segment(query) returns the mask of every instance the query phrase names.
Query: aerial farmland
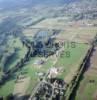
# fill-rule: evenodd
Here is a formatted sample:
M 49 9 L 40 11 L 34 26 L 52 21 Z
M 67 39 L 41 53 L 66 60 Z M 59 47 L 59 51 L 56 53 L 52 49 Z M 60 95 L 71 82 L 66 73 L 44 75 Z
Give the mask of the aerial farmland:
M 96 11 L 97 9 L 95 0 L 90 2 L 85 0 L 79 1 L 76 0 L 71 2 L 66 2 L 64 5 L 59 3 L 63 0 L 57 0 L 59 5 L 55 5 L 55 0 L 53 6 L 53 0 L 51 5 L 49 1 L 44 3 L 44 5 L 40 3 L 34 1 L 35 6 L 31 3 L 25 1 L 20 2 L 18 6 L 15 6 L 18 2 L 14 3 L 11 1 L 13 4 L 12 8 L 5 6 L 0 9 L 0 67 L 0 100 L 97 100 L 97 66 L 96 68 L 97 63 L 96 58 L 97 60 L 97 16 Z M 86 9 L 83 7 L 87 5 L 89 7 Z M 4 1 L 0 1 L 1 4 Z M 50 6 L 46 6 L 47 4 Z

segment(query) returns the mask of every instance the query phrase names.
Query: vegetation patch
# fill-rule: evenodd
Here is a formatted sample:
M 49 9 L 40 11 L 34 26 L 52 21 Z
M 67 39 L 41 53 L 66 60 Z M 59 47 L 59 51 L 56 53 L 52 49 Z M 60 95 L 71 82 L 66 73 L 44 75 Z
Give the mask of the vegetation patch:
M 63 73 L 59 73 L 61 74 L 57 77 L 59 77 L 63 79 L 68 75 L 72 77 L 71 73 L 72 75 L 71 70 L 74 74 L 73 70 L 74 72 L 76 68 L 76 72 L 79 67 L 81 63 L 81 62 L 85 56 L 85 54 L 86 54 L 89 47 L 89 46 L 85 44 L 81 44 L 77 43 L 75 48 L 70 47 L 66 48 L 68 47 L 64 47 L 64 50 L 66 50 L 62 53 L 58 59 L 58 60 L 56 64 L 57 67 L 62 67 L 63 69 Z

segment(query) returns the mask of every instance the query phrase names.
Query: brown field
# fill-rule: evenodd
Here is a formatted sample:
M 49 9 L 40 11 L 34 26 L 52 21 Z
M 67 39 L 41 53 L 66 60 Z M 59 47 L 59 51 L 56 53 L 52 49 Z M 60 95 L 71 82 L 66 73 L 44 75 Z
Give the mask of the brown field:
M 78 29 L 74 28 L 69 29 L 63 30 L 62 30 L 58 36 L 57 35 L 57 39 L 61 40 L 65 41 L 63 40 L 73 41 L 79 43 L 90 43 L 94 38 L 96 34 L 97 30 L 96 28 L 76 28 Z
M 32 30 L 29 30 L 29 29 L 24 32 L 26 35 L 29 34 L 27 35 L 31 34 L 33 29 L 36 29 L 34 28 L 41 29 L 52 29 L 50 30 L 54 29 L 58 29 L 61 30 L 61 34 L 60 36 L 56 36 L 59 38 L 65 40 L 74 41 L 80 43 L 87 43 L 91 42 L 94 38 L 97 32 L 97 27 L 89 26 L 82 26 L 79 24 L 85 23 L 87 22 L 88 25 L 88 22 L 86 20 L 86 22 L 85 21 L 73 22 L 73 21 L 71 22 L 67 21 L 64 17 L 60 17 L 58 18 L 49 18 L 44 20 L 33 26 L 33 25 L 28 28 L 32 29 Z
M 39 30 L 38 29 L 34 29 L 26 28 L 28 29 L 24 29 L 23 34 L 28 37 L 31 36 L 33 37 Z

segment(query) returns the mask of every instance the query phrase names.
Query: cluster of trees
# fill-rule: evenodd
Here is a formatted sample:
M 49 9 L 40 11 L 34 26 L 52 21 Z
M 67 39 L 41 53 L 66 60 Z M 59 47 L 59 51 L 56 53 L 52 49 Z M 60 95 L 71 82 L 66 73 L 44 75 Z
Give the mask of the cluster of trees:
M 27 27 L 34 25 L 40 22 L 46 18 L 43 17 L 39 19 L 26 26 Z
M 3 68 L 4 73 L 5 72 L 7 68 L 5 68 L 6 62 L 8 62 L 8 61 L 15 53 L 15 48 L 11 49 L 10 48 L 7 52 L 6 50 L 2 57 L 1 63 L 0 63 L 2 68 Z
M 13 48 L 9 48 L 11 49 L 7 48 L 2 54 L 1 56 L 0 63 L 0 74 L 1 72 L 0 79 L 0 84 L 3 84 L 4 80 L 5 78 L 6 80 L 7 75 L 4 73 L 6 72 L 8 68 L 5 67 L 6 64 L 10 58 L 14 55 L 15 51 L 15 49 Z
M 5 67 L 9 59 L 13 56 L 14 56 L 14 55 L 16 52 L 16 48 L 13 48 L 9 42 L 8 43 L 9 40 L 14 38 L 15 36 L 15 38 L 18 37 L 22 37 L 23 36 L 22 31 L 22 30 L 21 26 L 17 25 L 16 21 L 14 19 L 7 17 L 9 18 L 7 18 L 3 21 L 2 22 L 1 24 L 0 22 L 0 48 L 1 46 L 0 51 L 0 75 L 1 73 L 0 78 L 0 84 L 3 84 L 7 78 L 11 75 L 11 73 L 17 69 L 18 69 L 17 66 L 22 66 L 23 61 L 24 62 L 22 58 L 21 61 L 13 68 L 9 70 L 10 69 L 6 68 Z
M 11 77 L 9 76 L 12 76 L 18 69 L 23 67 L 26 62 L 29 61 L 30 58 L 32 53 L 32 48 L 31 43 L 30 45 L 27 41 L 23 41 L 23 45 L 25 45 L 28 49 L 27 53 L 26 53 L 24 58 L 23 58 L 12 68 L 4 72 L 3 70 L 3 74 L 0 80 L 0 85 L 3 85 L 6 81 L 7 80 Z
M 54 42 L 55 39 L 50 36 L 52 35 L 48 35 L 48 33 L 43 31 L 43 32 L 38 33 L 34 38 L 33 44 L 33 48 L 34 50 L 33 54 L 36 55 L 47 57 L 50 55 L 54 54 L 56 51 L 57 50 L 59 49 L 59 45 Z
M 6 70 L 3 70 L 3 74 L 0 80 L 0 83 L 1 85 L 5 83 L 5 81 L 9 79 L 11 75 L 14 75 L 12 74 L 18 70 L 18 69 L 23 67 L 26 62 L 29 61 L 30 57 L 36 56 L 37 55 L 46 56 L 46 57 L 54 53 L 56 49 L 56 46 L 58 45 L 55 45 L 53 39 L 49 38 L 48 38 L 46 42 L 45 39 L 41 41 L 37 41 L 31 42 L 27 40 L 22 40 L 23 45 L 24 45 L 28 48 L 27 52 L 24 57 L 25 58 L 23 58 L 12 68 L 5 71 Z M 7 61 L 15 52 L 15 50 L 11 50 L 11 51 L 6 53 L 6 55 L 5 55 L 3 60 L 2 61 L 2 66 L 4 66 Z

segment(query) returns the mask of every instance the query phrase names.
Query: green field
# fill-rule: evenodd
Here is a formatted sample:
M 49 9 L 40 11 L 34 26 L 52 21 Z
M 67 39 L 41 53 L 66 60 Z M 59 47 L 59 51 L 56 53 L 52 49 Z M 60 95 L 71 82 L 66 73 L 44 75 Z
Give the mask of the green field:
M 77 91 L 77 93 L 75 99 L 76 100 L 96 100 L 95 97 L 97 93 L 97 75 L 93 76 L 84 76 L 86 75 L 82 76 L 85 78 L 81 81 L 80 86 Z M 90 82 L 90 80 L 94 80 L 94 82 Z
M 43 58 L 41 57 L 35 57 L 30 59 L 30 61 L 25 64 L 24 67 L 14 74 L 17 76 L 21 74 L 23 75 L 31 78 L 30 83 L 30 84 L 27 90 L 27 94 L 30 94 L 35 87 L 39 81 L 39 77 L 37 73 L 41 72 L 43 73 L 47 73 L 48 70 L 52 67 L 62 67 L 64 71 L 63 72 L 58 74 L 58 77 L 64 79 L 67 77 L 68 78 L 68 75 L 71 76 L 73 72 L 74 74 L 75 70 L 78 70 L 80 64 L 86 53 L 89 48 L 89 45 L 83 44 L 79 44 L 77 42 L 75 48 L 64 46 L 64 50 L 65 50 L 62 55 L 57 58 L 58 59 L 55 65 L 53 65 L 54 59 L 50 57 L 48 57 L 43 65 L 42 64 L 40 69 L 39 66 L 40 65 L 36 65 L 34 64 L 36 60 L 39 60 Z M 10 93 L 12 93 L 14 88 L 15 82 L 14 84 L 14 79 L 13 79 L 9 81 L 5 84 L 5 85 L 1 87 L 0 91 L 0 95 L 2 96 L 6 96 Z M 70 52 L 70 56 L 68 57 L 67 58 L 66 52 Z M 69 78 L 74 78 L 72 77 L 74 76 L 70 77 Z M 1 90 L 3 91 L 5 92 L 1 92 Z M 77 65 L 76 63 L 77 61 Z M 23 53 L 22 54 L 23 56 Z M 20 56 L 21 58 L 21 55 Z
M 27 51 L 27 48 L 24 46 L 22 44 L 19 38 L 17 38 L 15 39 L 9 40 L 8 43 L 10 43 L 10 47 L 8 49 L 10 48 L 11 51 L 12 48 L 16 48 L 17 50 L 15 54 L 10 58 L 6 64 L 5 68 L 6 66 L 6 70 L 10 69 L 16 65 L 25 55 Z M 4 84 L 4 85 L 0 87 L 0 96 L 4 96 L 4 97 L 8 95 L 13 92 L 14 87 L 15 83 L 15 79 L 17 79 L 15 77 L 10 79 Z M 2 72 L 0 72 L 0 77 L 2 74 Z M 16 75 L 12 75 L 14 76 Z
M 34 62 L 38 59 L 42 59 L 37 57 L 36 58 L 32 58 L 23 68 L 20 72 L 21 73 L 26 72 L 26 73 L 25 75 L 29 77 L 31 77 L 31 81 L 30 84 L 32 85 L 30 85 L 28 90 L 27 93 L 30 93 L 32 89 L 36 86 L 39 81 L 39 75 L 38 77 L 37 73 L 40 72 L 46 73 L 51 67 L 55 67 L 56 66 L 59 67 L 61 66 L 62 68 L 63 66 L 64 72 L 61 73 L 63 74 L 60 74 L 57 76 L 63 79 L 68 76 L 68 75 L 71 71 L 72 69 L 74 73 L 76 68 L 78 69 L 81 62 L 87 52 L 87 51 L 89 48 L 89 46 L 85 44 L 76 44 L 76 47 L 74 48 L 69 48 L 71 47 L 67 48 L 65 46 L 65 51 L 70 51 L 70 57 L 66 57 L 66 52 L 63 52 L 65 53 L 61 56 L 63 57 L 58 57 L 58 60 L 56 64 L 55 65 L 55 66 L 53 66 L 53 59 L 49 58 L 47 60 L 41 67 L 42 68 L 38 68 L 35 64 L 34 66 Z M 78 62 L 77 64 L 75 63 Z
M 41 67 L 42 68 L 39 68 L 35 65 L 34 64 L 35 61 L 42 58 L 36 57 L 34 57 L 36 58 L 31 58 L 30 60 L 24 67 L 14 74 L 16 76 L 18 76 L 22 74 L 23 75 L 27 77 L 30 77 L 31 78 L 29 87 L 27 91 L 27 94 L 31 93 L 33 88 L 35 88 L 35 87 L 39 81 L 39 77 L 38 77 L 37 73 L 40 72 L 46 73 L 50 67 L 53 67 L 50 65 L 54 65 L 52 63 L 54 62 L 50 59 L 47 60 Z M 11 81 L 5 82 L 7 83 L 3 85 L 0 89 L 0 96 L 4 96 L 4 97 L 13 92 L 14 87 L 15 83 L 14 80 L 15 82 L 15 78 L 13 79 L 9 80 Z
M 17 38 L 15 39 L 9 40 L 8 43 L 10 44 L 10 48 L 15 48 L 16 50 L 15 54 L 7 61 L 6 66 L 5 64 L 6 69 L 10 69 L 16 65 L 22 58 L 24 58 L 25 55 L 27 51 L 27 47 L 23 46 L 23 45 L 20 40 L 21 39 Z
M 80 82 L 79 83 L 76 91 L 75 100 L 97 100 L 97 59 L 96 61 L 97 55 L 97 47 L 95 46 L 94 50 L 95 50 L 92 54 L 91 58 L 90 56 L 90 61 L 88 62 L 89 64 L 89 66 L 84 66 L 89 68 L 87 68 L 87 69 L 81 78 Z
M 69 47 L 70 48 L 65 47 L 65 52 L 58 58 L 58 62 L 56 64 L 57 67 L 63 67 L 63 71 L 64 69 L 63 73 L 59 73 L 61 74 L 57 77 L 59 77 L 63 79 L 66 77 L 71 78 L 72 76 L 73 73 L 78 70 L 79 67 L 82 61 L 85 56 L 85 53 L 86 55 L 88 48 L 89 50 L 89 45 L 83 44 L 79 44 L 77 42 L 75 48 Z M 67 56 L 66 53 L 67 52 L 71 53 L 70 54 L 70 56 Z M 70 75 L 71 77 L 69 77 Z
M 46 73 L 48 70 L 48 69 L 52 67 L 53 63 L 54 62 L 50 59 L 47 59 L 47 60 L 43 65 L 42 64 L 40 69 L 37 65 L 34 64 L 35 61 L 41 59 L 41 56 L 40 58 L 38 57 L 34 57 L 36 58 L 31 58 L 29 62 L 17 73 L 18 75 L 22 73 L 24 73 L 24 75 L 31 78 L 30 83 L 31 84 L 28 89 L 27 92 L 28 94 L 31 93 L 33 88 L 35 88 L 35 87 L 39 81 L 39 77 L 37 73 L 42 72 L 42 73 Z
M 4 85 L 0 87 L 0 96 L 6 97 L 7 96 L 13 92 L 14 87 L 15 83 L 15 79 L 13 79 L 8 81 L 4 84 Z

